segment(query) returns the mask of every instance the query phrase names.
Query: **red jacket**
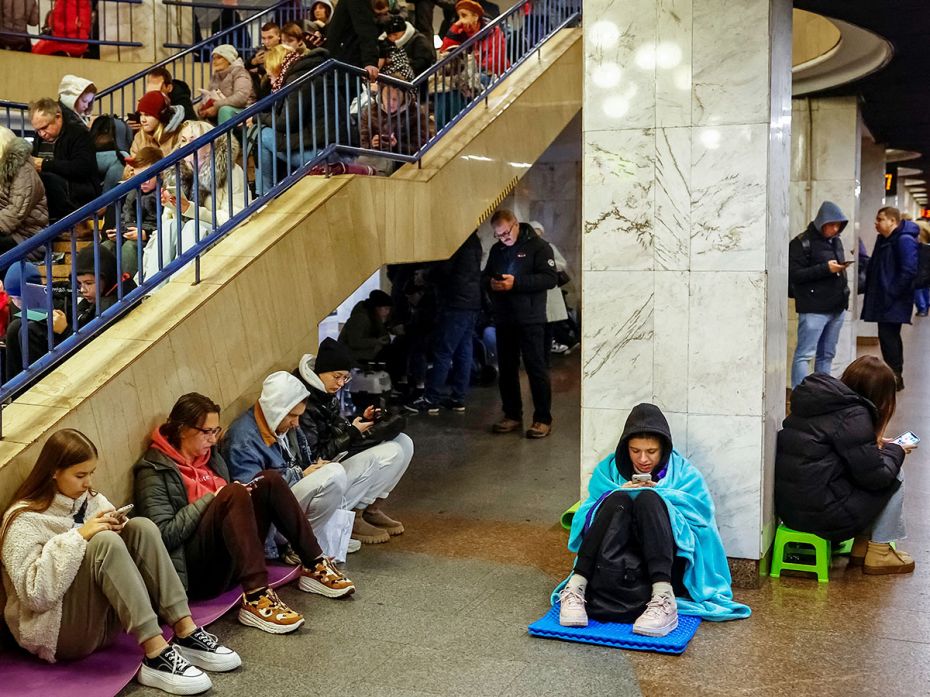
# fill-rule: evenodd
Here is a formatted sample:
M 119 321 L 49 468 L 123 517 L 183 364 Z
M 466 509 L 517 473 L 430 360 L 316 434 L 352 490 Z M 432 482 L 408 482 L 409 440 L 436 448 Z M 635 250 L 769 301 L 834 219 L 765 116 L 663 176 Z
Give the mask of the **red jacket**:
M 54 6 L 47 16 L 45 23 L 51 35 L 59 37 L 86 39 L 91 36 L 92 13 L 90 0 L 55 0 Z M 32 53 L 47 55 L 63 54 L 73 57 L 81 57 L 88 49 L 88 44 L 84 43 L 60 42 L 46 39 L 42 39 L 32 46 Z
M 480 66 L 486 73 L 499 74 L 505 71 L 510 64 L 506 54 L 506 45 L 505 36 L 498 25 L 487 36 L 476 44 L 473 50 L 481 60 Z M 449 29 L 441 44 L 440 53 L 446 52 L 462 44 L 488 25 L 488 21 L 482 17 L 477 27 L 468 27 L 459 21 L 454 23 Z

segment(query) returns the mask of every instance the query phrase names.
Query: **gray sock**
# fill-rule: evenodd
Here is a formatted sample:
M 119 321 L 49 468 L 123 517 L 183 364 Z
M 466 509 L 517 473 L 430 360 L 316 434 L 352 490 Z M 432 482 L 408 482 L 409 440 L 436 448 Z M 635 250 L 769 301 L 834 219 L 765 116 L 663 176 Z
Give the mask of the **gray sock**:
M 656 582 L 652 584 L 652 597 L 662 594 L 666 594 L 670 597 L 674 598 L 674 591 L 672 585 L 667 582 Z
M 569 588 L 584 596 L 588 580 L 583 576 L 574 572 L 566 584 L 566 588 Z

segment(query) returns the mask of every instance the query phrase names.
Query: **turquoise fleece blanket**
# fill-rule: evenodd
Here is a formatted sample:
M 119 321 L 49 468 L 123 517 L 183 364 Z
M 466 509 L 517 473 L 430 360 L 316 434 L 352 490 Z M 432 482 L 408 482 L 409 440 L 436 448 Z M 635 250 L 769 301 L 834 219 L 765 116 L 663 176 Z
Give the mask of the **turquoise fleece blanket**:
M 748 617 L 751 612 L 750 608 L 733 600 L 730 574 L 725 553 L 715 522 L 714 505 L 701 473 L 674 449 L 670 457 L 666 474 L 655 486 L 654 491 L 662 497 L 668 508 L 678 556 L 687 560 L 683 581 L 693 600 L 677 599 L 680 614 L 699 616 L 715 622 Z M 604 498 L 627 482 L 620 474 L 615 464 L 615 455 L 610 455 L 598 464 L 589 483 L 589 496 L 574 515 L 568 546 L 569 550 L 577 553 L 581 543 L 586 522 L 593 519 L 596 508 Z M 559 591 L 565 586 L 566 579 L 553 591 L 551 602 L 556 605 Z M 635 497 L 642 489 L 632 488 L 624 491 Z

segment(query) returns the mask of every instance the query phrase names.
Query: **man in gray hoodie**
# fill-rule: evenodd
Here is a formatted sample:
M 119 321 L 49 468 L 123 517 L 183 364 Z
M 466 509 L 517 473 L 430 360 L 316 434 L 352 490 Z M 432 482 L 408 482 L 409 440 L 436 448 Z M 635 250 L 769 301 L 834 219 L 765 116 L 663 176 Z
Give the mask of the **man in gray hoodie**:
M 826 200 L 806 230 L 792 239 L 789 245 L 789 294 L 794 297 L 798 316 L 798 335 L 791 373 L 792 390 L 810 373 L 810 361 L 814 358 L 814 372 L 830 374 L 844 314 L 848 307 L 850 292 L 845 270 L 854 261 L 845 257 L 840 234 L 849 221 L 837 205 Z

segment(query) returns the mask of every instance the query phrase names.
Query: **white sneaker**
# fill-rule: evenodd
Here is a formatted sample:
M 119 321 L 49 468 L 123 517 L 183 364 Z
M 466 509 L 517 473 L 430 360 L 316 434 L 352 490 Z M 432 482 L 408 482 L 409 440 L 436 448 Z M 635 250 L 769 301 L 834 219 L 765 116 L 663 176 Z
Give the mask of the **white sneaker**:
M 665 593 L 660 593 L 652 597 L 641 616 L 635 621 L 632 631 L 636 634 L 654 637 L 664 637 L 678 627 L 677 602 L 673 595 Z
M 207 691 L 213 686 L 210 679 L 203 671 L 189 663 L 174 647 L 170 645 L 153 659 L 145 658 L 137 676 L 137 681 L 142 685 L 159 689 L 168 693 L 178 695 L 192 695 Z
M 362 545 L 360 541 L 350 537 L 347 549 L 347 553 L 350 554 L 357 552 L 361 549 Z
M 588 619 L 585 608 L 585 600 L 583 594 L 573 587 L 566 586 L 559 594 L 560 608 L 559 621 L 561 626 L 570 627 L 584 627 L 588 625 Z
M 233 670 L 241 666 L 241 658 L 237 653 L 220 643 L 215 635 L 208 632 L 202 627 L 198 627 L 190 636 L 184 638 L 176 637 L 173 644 L 175 650 L 179 653 L 191 664 L 206 671 L 225 672 Z

